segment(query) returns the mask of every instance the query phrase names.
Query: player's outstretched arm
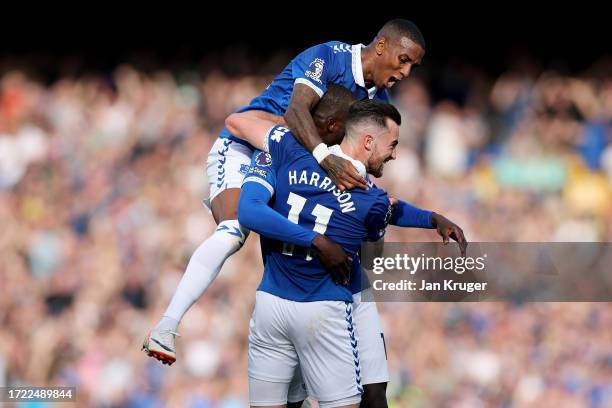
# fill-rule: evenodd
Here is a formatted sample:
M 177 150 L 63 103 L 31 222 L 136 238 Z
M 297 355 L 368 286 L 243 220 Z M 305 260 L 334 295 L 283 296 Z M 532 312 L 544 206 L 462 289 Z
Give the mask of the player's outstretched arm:
M 263 150 L 266 136 L 271 127 L 278 125 L 286 126 L 285 120 L 282 116 L 276 115 L 264 111 L 254 110 L 231 114 L 224 122 L 229 132 L 236 137 L 245 140 L 259 150 Z
M 307 85 L 297 83 L 294 87 L 290 103 L 285 114 L 285 119 L 287 124 L 298 141 L 316 158 L 320 165 L 327 173 L 340 190 L 350 189 L 356 187 L 367 189 L 367 182 L 360 176 L 358 172 L 350 162 L 336 155 L 331 155 L 327 147 L 322 141 L 318 133 L 312 117 L 311 112 L 319 101 L 320 99 L 319 95 Z
M 392 225 L 403 227 L 436 229 L 439 235 L 443 238 L 443 242 L 447 244 L 451 238 L 459 243 L 460 250 L 462 256 L 466 256 L 467 242 L 462 229 L 456 224 L 440 214 L 434 212 L 421 209 L 403 201 L 391 198 L 391 202 L 393 205 L 393 213 L 389 223 Z
M 393 206 L 393 213 L 390 219 L 389 223 L 394 226 L 413 228 L 426 228 L 431 229 L 435 228 L 432 219 L 433 212 L 421 209 L 412 205 L 407 202 L 393 198 L 390 199 Z

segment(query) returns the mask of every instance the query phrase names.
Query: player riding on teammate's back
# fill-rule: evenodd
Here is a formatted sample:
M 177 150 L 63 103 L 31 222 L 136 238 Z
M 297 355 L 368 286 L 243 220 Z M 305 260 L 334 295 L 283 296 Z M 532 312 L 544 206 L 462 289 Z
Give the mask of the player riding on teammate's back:
M 242 110 L 254 112 L 282 123 L 280 115 L 284 114 L 288 126 L 296 137 L 315 157 L 335 185 L 342 190 L 354 187 L 366 188 L 366 183 L 350 162 L 336 155 L 331 155 L 316 132 L 311 113 L 330 83 L 346 86 L 359 98 L 374 98 L 387 99 L 386 89 L 392 87 L 394 83 L 408 76 L 413 66 L 420 63 L 425 51 L 425 42 L 418 28 L 409 20 L 392 20 L 384 25 L 370 45 L 351 45 L 335 41 L 315 46 L 298 55 L 263 93 Z M 237 139 L 224 130 L 211 149 L 208 160 L 208 177 L 210 189 L 208 204 L 218 225 L 217 231 L 196 249 L 163 317 L 144 342 L 143 349 L 150 355 L 170 365 L 175 361 L 174 338 L 180 321 L 186 312 L 204 292 L 216 277 L 226 259 L 241 248 L 248 235 L 248 230 L 240 225 L 237 219 L 237 207 L 242 181 L 250 163 L 253 150 L 248 144 Z

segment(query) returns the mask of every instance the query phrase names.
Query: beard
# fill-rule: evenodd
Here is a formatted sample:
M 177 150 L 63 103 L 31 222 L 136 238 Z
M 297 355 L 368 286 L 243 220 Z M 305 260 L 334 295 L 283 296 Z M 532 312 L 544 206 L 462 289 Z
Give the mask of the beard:
M 368 173 L 375 177 L 376 178 L 380 178 L 383 174 L 384 166 L 384 162 L 385 161 L 381 162 L 377 165 L 373 166 L 369 166 Z

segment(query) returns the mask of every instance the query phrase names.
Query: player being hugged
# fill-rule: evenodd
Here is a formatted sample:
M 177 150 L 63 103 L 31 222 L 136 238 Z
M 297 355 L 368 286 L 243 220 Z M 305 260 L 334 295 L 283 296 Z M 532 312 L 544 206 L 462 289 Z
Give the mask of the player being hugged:
M 332 84 L 344 86 L 358 99 L 373 99 L 388 100 L 387 90 L 397 82 L 408 76 L 412 68 L 421 62 L 425 52 L 425 43 L 422 35 L 414 23 L 407 20 L 396 19 L 385 24 L 368 46 L 332 41 L 314 46 L 297 55 L 265 90 L 240 112 L 256 112 L 262 117 L 284 124 L 283 115 L 298 141 L 315 157 L 339 191 L 355 187 L 366 188 L 366 182 L 349 161 L 337 155 L 330 155 L 327 147 L 318 136 L 311 112 Z M 162 318 L 145 339 L 143 349 L 148 355 L 170 365 L 176 360 L 174 341 L 178 326 L 185 313 L 205 291 L 216 277 L 227 258 L 242 247 L 250 231 L 237 220 L 237 207 L 242 181 L 250 163 L 253 147 L 224 128 L 208 155 L 209 198 L 206 202 L 218 226 L 213 234 L 196 249 Z

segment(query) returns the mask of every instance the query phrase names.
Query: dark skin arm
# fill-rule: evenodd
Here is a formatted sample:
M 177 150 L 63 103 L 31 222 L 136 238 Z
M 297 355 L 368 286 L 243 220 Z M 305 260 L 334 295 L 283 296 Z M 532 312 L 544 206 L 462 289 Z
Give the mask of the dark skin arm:
M 324 235 L 317 235 L 312 241 L 311 245 L 324 266 L 331 276 L 333 281 L 337 284 L 348 285 L 350 278 L 351 267 L 352 259 L 347 255 L 342 247 Z
M 461 228 L 450 220 L 443 216 L 434 212 L 432 215 L 432 224 L 436 229 L 438 233 L 443 239 L 444 244 L 448 244 L 451 238 L 457 242 L 458 242 L 460 248 L 461 256 L 465 258 L 468 243 Z
M 291 100 L 285 114 L 285 121 L 298 141 L 310 152 L 318 145 L 322 142 L 312 117 L 311 112 L 314 108 L 320 99 L 317 93 L 309 87 L 303 84 L 295 84 Z M 334 155 L 329 155 L 319 164 L 327 173 L 337 187 L 342 191 L 356 187 L 367 189 L 367 183 L 349 161 Z

